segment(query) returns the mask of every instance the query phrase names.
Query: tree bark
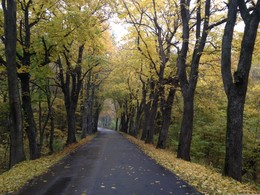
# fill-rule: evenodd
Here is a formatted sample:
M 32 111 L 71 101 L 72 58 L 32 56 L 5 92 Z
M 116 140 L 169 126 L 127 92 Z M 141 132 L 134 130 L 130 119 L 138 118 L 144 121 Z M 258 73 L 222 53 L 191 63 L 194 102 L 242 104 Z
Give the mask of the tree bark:
M 50 117 L 50 124 L 51 128 L 50 131 L 49 146 L 49 153 L 52 154 L 53 154 L 54 150 L 53 148 L 54 136 L 54 116 L 53 111 L 51 108 Z
M 67 127 L 68 125 L 67 134 L 67 140 L 66 144 L 69 145 L 76 142 L 76 120 L 76 116 L 75 116 L 78 103 L 79 96 L 82 86 L 83 79 L 82 72 L 82 67 L 81 67 L 84 48 L 84 44 L 78 48 L 78 58 L 76 67 L 72 68 L 71 63 L 71 59 L 69 59 L 69 54 L 70 50 L 64 46 L 66 51 L 63 52 L 63 56 L 65 60 L 67 68 L 65 72 L 62 63 L 61 58 L 58 59 L 56 63 L 58 65 L 59 71 L 59 85 L 61 88 L 64 96 L 64 100 L 67 114 Z
M 74 105 L 70 105 L 70 106 L 67 110 L 67 119 L 68 125 L 67 138 L 67 142 L 66 140 L 67 145 L 69 145 L 76 142 L 77 141 L 76 138 L 76 125 L 75 127 L 76 122 L 76 118 L 75 114 L 76 110 Z
M 31 103 L 30 86 L 29 81 L 30 83 L 30 77 L 29 73 L 24 73 L 20 74 L 21 83 L 22 95 L 22 105 L 24 113 L 25 127 L 25 131 L 26 131 L 29 142 L 30 155 L 30 159 L 36 159 L 40 157 L 39 149 L 37 144 L 36 133 L 36 125 L 35 123 L 33 111 Z
M 184 109 L 182 117 L 182 121 L 180 135 L 178 149 L 177 157 L 185 160 L 190 161 L 190 149 L 192 138 L 193 123 L 194 105 L 194 93 L 192 94 L 190 94 L 183 97 L 184 101 Z
M 23 122 L 21 108 L 21 104 L 19 94 L 18 81 L 16 67 L 16 39 L 17 35 L 16 24 L 16 0 L 2 0 L 2 6 L 4 13 L 4 22 L 5 44 L 5 50 L 8 81 L 9 104 L 10 108 L 9 118 L 10 140 L 11 140 L 10 145 L 10 155 L 9 166 L 10 168 L 21 161 L 25 160 L 24 152 L 23 147 Z
M 147 126 L 148 128 L 148 123 L 150 123 L 150 102 L 149 102 L 145 104 L 144 109 L 144 121 L 143 125 L 142 132 L 141 140 L 145 141 L 146 140 L 148 131 Z
M 154 91 L 153 97 L 153 101 L 150 112 L 149 115 L 150 113 L 149 122 L 147 124 L 147 136 L 145 142 L 145 143 L 152 144 L 153 142 L 154 133 L 155 129 L 155 120 L 158 106 L 159 94 L 155 92 Z
M 239 181 L 241 181 L 242 175 L 242 148 L 243 126 L 243 113 L 244 109 L 245 97 L 244 95 L 240 96 L 236 94 L 238 94 L 236 90 L 237 89 L 232 89 L 229 96 L 228 100 L 227 113 L 227 122 L 226 143 L 226 155 L 225 160 L 224 173 L 229 176 L 230 176 Z
M 95 104 L 94 108 L 95 107 L 94 111 L 93 124 L 93 128 L 92 133 L 96 133 L 98 130 L 98 125 L 99 115 L 101 111 L 101 105 L 96 99 L 94 106 Z
M 116 118 L 115 131 L 118 131 L 118 126 L 119 118 L 117 116 Z
M 91 119 L 90 115 L 92 115 L 92 109 L 90 101 L 91 99 L 91 73 L 90 71 L 87 75 L 87 79 L 85 87 L 85 95 L 83 104 L 82 121 L 82 133 L 81 137 L 84 138 L 86 137 L 89 132 L 90 134 L 90 129 L 91 129 L 90 125 Z
M 224 32 L 222 43 L 222 54 L 221 69 L 225 92 L 228 98 L 227 115 L 226 151 L 224 174 L 240 181 L 242 180 L 242 163 L 243 129 L 243 117 L 244 107 L 248 83 L 248 79 L 252 61 L 252 57 L 260 19 L 260 1 L 258 1 L 251 13 L 246 6 L 245 2 L 241 0 L 232 0 L 229 2 L 228 17 Z M 236 6 L 239 6 L 240 13 L 245 23 L 244 35 L 243 36 L 239 61 L 237 69 L 232 78 L 231 67 L 231 53 L 234 28 L 238 11 Z
M 196 20 L 196 41 L 195 46 L 193 50 L 191 62 L 191 69 L 187 72 L 187 57 L 189 48 L 190 32 L 190 28 L 189 23 L 191 15 L 190 10 L 190 1 L 180 0 L 181 8 L 181 15 L 183 26 L 183 39 L 182 48 L 178 56 L 177 65 L 178 63 L 178 72 L 180 84 L 184 102 L 184 108 L 179 141 L 177 157 L 185 160 L 190 161 L 190 149 L 192 137 L 193 126 L 194 104 L 194 97 L 198 79 L 198 75 L 199 69 L 200 59 L 204 50 L 208 34 L 212 27 L 213 26 L 209 26 L 210 10 L 210 0 L 206 0 L 205 5 L 204 17 L 204 21 L 202 19 L 201 6 L 200 0 L 198 2 L 198 6 L 196 12 L 197 15 Z M 202 21 L 203 21 L 203 30 L 202 27 Z M 189 73 L 189 77 L 187 74 Z
M 172 107 L 176 91 L 176 88 L 172 87 L 171 88 L 168 95 L 167 101 L 162 102 L 162 109 L 161 107 L 162 113 L 162 127 L 159 136 L 157 144 L 157 148 L 165 149 L 166 147 L 167 140 L 169 127 L 170 127 L 171 121 Z

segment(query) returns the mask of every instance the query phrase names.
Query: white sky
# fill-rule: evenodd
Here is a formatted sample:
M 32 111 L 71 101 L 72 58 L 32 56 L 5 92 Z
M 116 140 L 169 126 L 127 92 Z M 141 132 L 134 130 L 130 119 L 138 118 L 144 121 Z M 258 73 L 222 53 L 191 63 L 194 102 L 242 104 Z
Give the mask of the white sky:
M 118 42 L 118 43 L 122 42 L 122 38 L 126 35 L 128 31 L 127 30 L 127 25 L 121 21 L 119 21 L 121 20 L 117 18 L 114 18 L 110 19 L 110 24 L 111 34 L 115 36 L 116 42 Z

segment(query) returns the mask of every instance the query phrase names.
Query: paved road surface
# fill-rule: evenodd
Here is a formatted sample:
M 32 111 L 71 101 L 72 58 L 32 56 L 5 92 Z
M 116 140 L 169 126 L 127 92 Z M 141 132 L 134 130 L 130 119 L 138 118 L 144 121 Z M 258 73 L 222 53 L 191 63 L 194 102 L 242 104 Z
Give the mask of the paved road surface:
M 88 144 L 71 154 L 56 165 L 47 173 L 36 179 L 28 186 L 23 189 L 19 194 L 24 195 L 86 195 L 161 195 L 174 194 L 178 195 L 199 194 L 196 190 L 181 180 L 176 176 L 155 163 L 155 161 L 151 159 L 144 154 L 133 144 L 121 135 L 113 131 L 101 129 L 99 135 Z

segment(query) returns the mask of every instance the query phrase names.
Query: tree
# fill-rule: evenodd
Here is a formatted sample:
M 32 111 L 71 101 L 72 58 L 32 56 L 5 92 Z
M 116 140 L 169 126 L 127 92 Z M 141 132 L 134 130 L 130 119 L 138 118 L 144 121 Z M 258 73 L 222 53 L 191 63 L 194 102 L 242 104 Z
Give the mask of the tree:
M 220 20 L 210 25 L 210 16 L 219 9 L 211 10 L 211 1 L 207 0 L 204 2 L 198 0 L 195 5 L 195 9 L 191 8 L 191 1 L 180 0 L 180 4 L 182 24 L 182 44 L 181 49 L 178 49 L 178 57 L 177 61 L 178 71 L 178 76 L 182 93 L 184 105 L 182 121 L 179 140 L 178 150 L 177 157 L 185 160 L 190 161 L 190 149 L 192 138 L 193 125 L 194 111 L 194 97 L 198 79 L 199 66 L 201 57 L 203 53 L 205 45 L 206 45 L 207 37 L 211 29 L 218 25 L 222 24 L 226 19 Z M 189 53 L 190 48 L 193 43 L 191 39 L 193 35 L 195 38 L 195 42 L 192 53 Z M 193 24 L 192 22 L 192 17 L 197 18 Z M 191 15 L 195 12 L 192 11 L 195 10 L 196 15 Z M 204 13 L 202 11 L 204 5 Z M 190 54 L 191 58 L 189 61 L 189 56 Z M 195 35 L 192 33 L 194 31 Z
M 245 1 L 241 0 L 230 0 L 228 6 L 228 14 L 222 42 L 221 69 L 225 92 L 228 100 L 227 111 L 226 155 L 225 160 L 224 174 L 229 176 L 239 181 L 242 181 L 242 150 L 243 128 L 243 115 L 246 95 L 247 93 L 248 79 L 252 61 L 252 57 L 254 49 L 260 17 L 260 1 L 257 1 L 256 5 L 252 0 L 249 7 Z M 244 32 L 241 44 L 239 60 L 236 70 L 232 77 L 231 60 L 232 43 L 234 32 L 234 28 L 237 20 L 238 6 L 240 14 L 245 25 Z
M 140 2 L 133 0 L 130 3 L 126 3 L 126 1 L 122 1 L 123 4 L 129 19 L 126 21 L 131 24 L 132 24 L 136 33 L 136 47 L 146 60 L 149 61 L 151 72 L 153 72 L 150 76 L 149 83 L 146 84 L 150 89 L 150 95 L 144 106 L 145 118 L 145 126 L 143 129 L 142 139 L 145 139 L 146 143 L 152 143 L 155 131 L 155 127 L 154 123 L 156 118 L 156 113 L 160 107 L 162 114 L 162 125 L 159 130 L 160 134 L 157 144 L 157 148 L 165 148 L 166 144 L 167 136 L 170 123 L 168 122 L 171 117 L 171 110 L 175 93 L 173 92 L 176 88 L 177 82 L 172 82 L 172 77 L 175 77 L 176 71 L 168 67 L 173 64 L 170 60 L 173 54 L 172 49 L 177 43 L 174 38 L 179 27 L 179 19 L 176 9 L 176 2 L 162 1 L 144 1 Z
M 19 32 L 17 38 L 19 44 L 17 48 L 18 70 L 18 75 L 21 81 L 21 86 L 22 104 L 25 126 L 24 126 L 29 142 L 30 155 L 30 159 L 35 159 L 40 157 L 40 152 L 37 143 L 37 128 L 34 114 L 32 101 L 31 96 L 30 76 L 31 78 L 30 69 L 35 65 L 45 65 L 50 62 L 49 55 L 49 50 L 38 45 L 39 41 L 38 33 L 33 33 L 34 30 L 39 32 L 38 24 L 43 20 L 47 21 L 51 17 L 47 13 L 53 5 L 48 3 L 38 2 L 33 2 L 32 0 L 26 1 L 18 0 L 19 6 L 18 19 L 19 23 L 18 30 Z M 39 48 L 43 49 L 44 53 L 44 58 L 40 58 Z M 45 46 L 44 41 L 44 37 L 42 37 L 43 43 L 42 45 Z M 43 60 L 41 61 L 37 59 Z
M 9 125 L 11 142 L 10 145 L 10 161 L 9 166 L 11 167 L 25 159 L 23 148 L 23 121 L 22 116 L 20 99 L 19 95 L 18 82 L 16 67 L 16 36 L 17 32 L 16 27 L 16 0 L 2 0 L 2 7 L 4 11 L 5 27 L 4 25 L 5 35 L 5 45 L 6 59 L 6 63 L 8 78 L 9 105 L 10 106 L 9 110 L 10 114 L 9 119 Z
M 86 79 L 86 75 L 95 67 L 101 63 L 102 59 L 98 54 L 103 49 L 102 40 L 102 34 L 108 27 L 104 24 L 107 19 L 106 10 L 102 8 L 107 6 L 106 1 L 100 1 L 94 2 L 82 1 L 77 3 L 68 1 L 63 6 L 64 9 L 59 10 L 51 22 L 52 27 L 55 27 L 56 31 L 50 31 L 47 36 L 49 41 L 48 45 L 54 45 L 54 51 L 51 56 L 54 60 L 57 68 L 57 77 L 56 82 L 62 90 L 67 116 L 67 145 L 76 142 L 76 125 L 75 127 L 76 119 L 76 113 L 79 97 L 84 79 Z

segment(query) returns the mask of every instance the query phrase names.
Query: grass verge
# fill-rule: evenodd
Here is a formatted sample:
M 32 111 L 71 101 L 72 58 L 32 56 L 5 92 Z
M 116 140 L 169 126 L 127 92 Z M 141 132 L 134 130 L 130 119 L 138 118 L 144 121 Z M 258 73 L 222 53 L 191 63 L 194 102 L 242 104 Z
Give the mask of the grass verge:
M 193 186 L 199 191 L 205 194 L 260 194 L 255 185 L 241 183 L 236 181 L 231 178 L 222 176 L 221 174 L 213 170 L 209 167 L 207 167 L 195 163 L 189 162 L 176 158 L 176 154 L 168 150 L 164 150 L 156 149 L 154 145 L 145 144 L 144 142 L 131 136 L 123 134 L 128 138 L 131 142 L 135 144 L 146 154 L 155 160 L 159 164 L 166 168 L 177 175 L 182 179 L 186 181 Z
M 36 160 L 30 160 L 22 162 L 16 165 L 10 170 L 0 175 L 0 194 L 7 194 L 16 192 L 23 187 L 23 186 L 34 178 L 47 172 L 49 168 L 56 164 L 58 162 L 67 155 L 73 152 L 81 146 L 91 141 L 96 135 L 96 134 L 87 137 L 74 144 L 70 145 L 63 150 L 52 155 L 40 158 Z

